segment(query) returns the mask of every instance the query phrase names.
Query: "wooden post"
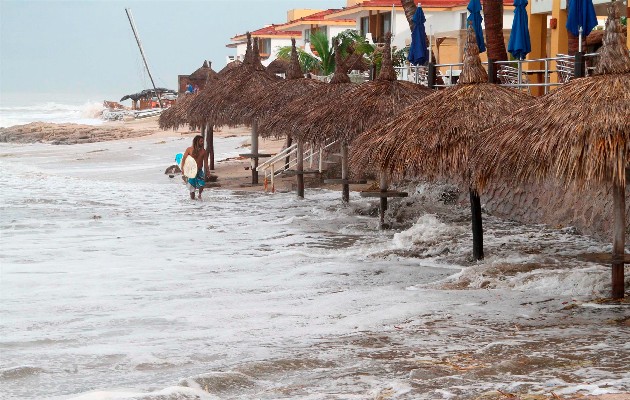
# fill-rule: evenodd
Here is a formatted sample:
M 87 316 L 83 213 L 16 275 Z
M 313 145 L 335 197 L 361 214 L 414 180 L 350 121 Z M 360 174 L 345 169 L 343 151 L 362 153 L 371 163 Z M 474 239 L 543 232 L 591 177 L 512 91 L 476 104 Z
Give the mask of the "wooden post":
M 304 198 L 304 173 L 303 175 L 304 167 L 303 169 L 304 163 L 304 150 L 303 143 L 302 139 L 298 139 L 297 144 L 297 155 L 296 153 L 297 161 L 296 169 L 297 175 L 296 173 L 297 183 L 297 196 L 300 198 Z
M 483 247 L 483 233 L 480 197 L 476 190 L 470 188 L 469 190 L 471 207 L 473 248 L 473 256 L 475 260 L 481 260 L 484 258 Z
M 490 59 L 488 59 L 488 82 L 491 83 L 496 84 L 497 82 L 497 67 L 496 60 Z
M 613 250 L 613 257 L 619 257 L 623 259 L 625 251 L 626 213 L 625 200 L 625 184 L 618 184 L 616 177 L 613 183 L 613 211 L 614 227 Z M 620 299 L 624 297 L 624 261 L 619 262 L 613 262 L 612 267 L 612 298 L 616 299 Z
M 574 76 L 577 78 L 585 77 L 585 63 L 584 52 L 576 52 L 575 57 L 574 72 Z
M 435 64 L 431 62 L 428 65 L 428 75 L 427 79 L 428 83 L 428 87 L 431 89 L 435 89 L 436 79 L 437 73 Z
M 259 151 L 258 146 L 257 121 L 255 119 L 252 125 L 251 138 L 251 153 L 252 157 L 251 159 L 252 181 L 252 185 L 258 184 L 258 173 L 257 169 L 258 163 L 258 155 Z
M 539 59 L 547 57 L 547 14 L 532 14 L 532 5 L 533 1 L 529 1 L 527 6 L 528 22 L 530 35 L 531 51 L 528 56 L 529 59 Z M 540 70 L 544 68 L 544 62 L 529 62 L 522 65 L 525 71 Z M 529 75 L 530 83 L 544 83 L 545 79 L 544 74 L 537 73 Z M 545 88 L 541 86 L 534 86 L 530 88 L 531 95 L 538 96 L 545 94 Z
M 287 149 L 292 145 L 293 139 L 292 141 L 292 137 L 289 133 L 287 136 L 286 143 L 286 147 Z M 289 169 L 290 159 L 290 155 L 288 152 L 287 155 L 285 159 L 285 164 L 284 169 L 287 170 Z
M 341 145 L 341 178 L 346 181 L 349 179 L 348 162 L 348 144 L 344 141 Z M 342 203 L 349 203 L 349 184 L 345 181 L 342 185 Z
M 384 227 L 384 215 L 388 205 L 387 197 L 380 197 L 379 222 L 379 226 L 382 230 Z M 387 174 L 385 170 L 381 170 L 379 177 L 379 188 L 381 192 L 386 192 L 388 189 L 388 183 Z
M 215 156 L 214 152 L 213 131 L 213 124 L 209 122 L 206 126 L 206 144 L 208 156 L 208 165 L 210 170 L 215 170 Z

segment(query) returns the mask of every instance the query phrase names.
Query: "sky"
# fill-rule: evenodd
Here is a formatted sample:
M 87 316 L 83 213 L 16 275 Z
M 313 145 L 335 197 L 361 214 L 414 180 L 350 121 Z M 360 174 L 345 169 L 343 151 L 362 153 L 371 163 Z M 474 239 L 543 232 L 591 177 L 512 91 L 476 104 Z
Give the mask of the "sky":
M 123 95 L 136 92 L 151 86 L 124 9 L 130 8 L 156 85 L 176 89 L 178 75 L 191 73 L 201 66 L 206 58 L 213 62 L 213 69 L 219 70 L 226 64 L 226 55 L 234 55 L 234 50 L 225 47 L 233 36 L 263 27 L 268 24 L 286 22 L 287 11 L 296 8 L 308 8 L 317 9 L 340 8 L 346 5 L 346 0 L 200 0 L 195 1 L 103 0 L 64 1 L 0 0 L 0 106 L 37 104 L 42 102 L 79 103 L 90 101 L 119 100 Z

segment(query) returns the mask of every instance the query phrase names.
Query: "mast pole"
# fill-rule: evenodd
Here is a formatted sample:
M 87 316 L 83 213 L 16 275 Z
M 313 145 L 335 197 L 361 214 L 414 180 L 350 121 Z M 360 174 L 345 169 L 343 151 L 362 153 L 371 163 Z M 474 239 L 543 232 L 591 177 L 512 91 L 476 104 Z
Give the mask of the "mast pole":
M 130 9 L 126 8 L 125 10 L 129 20 L 132 30 L 140 51 L 141 55 L 149 76 L 155 92 L 160 108 L 163 108 L 160 97 L 159 95 L 147 62 L 138 34 L 136 29 Z

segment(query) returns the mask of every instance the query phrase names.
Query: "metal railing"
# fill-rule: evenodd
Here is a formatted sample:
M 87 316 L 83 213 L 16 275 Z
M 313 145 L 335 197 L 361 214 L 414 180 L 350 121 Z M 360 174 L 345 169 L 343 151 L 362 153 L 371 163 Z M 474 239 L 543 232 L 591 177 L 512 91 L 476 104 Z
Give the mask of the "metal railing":
M 271 191 L 275 193 L 275 177 L 292 168 L 297 165 L 297 144 L 293 144 L 258 166 L 258 171 L 263 171 L 264 183 L 264 190 L 267 191 L 269 183 L 271 184 Z M 317 156 L 318 162 L 318 171 L 323 172 L 323 151 L 337 143 L 337 141 L 332 140 L 317 148 L 311 144 L 307 144 L 308 147 L 305 150 L 304 161 L 309 163 L 309 168 L 313 168 L 314 161 Z M 279 169 L 276 165 L 282 163 Z M 286 158 L 289 158 L 288 163 Z
M 495 61 L 494 66 L 497 78 L 497 84 L 529 91 L 534 87 L 542 87 L 545 94 L 553 87 L 562 85 L 575 76 L 588 75 L 592 73 L 594 61 L 599 55 L 598 53 L 590 53 L 579 56 L 577 63 L 575 56 L 559 55 L 555 57 L 526 60 Z M 414 66 L 396 67 L 398 78 L 436 88 L 452 86 L 456 83 L 464 63 L 456 63 L 433 64 L 435 75 L 431 77 L 431 66 Z M 531 68 L 524 68 L 524 66 L 532 63 L 541 63 L 543 67 Z M 578 68 L 582 62 L 583 73 L 576 73 L 576 68 Z M 489 62 L 482 62 L 487 71 L 489 68 Z M 437 83 L 438 77 L 442 78 L 443 83 Z

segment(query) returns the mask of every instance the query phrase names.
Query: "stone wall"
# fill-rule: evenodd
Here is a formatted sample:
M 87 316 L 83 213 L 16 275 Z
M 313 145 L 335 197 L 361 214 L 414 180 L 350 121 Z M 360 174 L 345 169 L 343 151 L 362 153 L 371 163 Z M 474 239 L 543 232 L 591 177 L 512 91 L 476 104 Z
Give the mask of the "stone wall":
M 603 186 L 590 188 L 580 192 L 574 187 L 565 188 L 561 185 L 553 182 L 537 185 L 522 185 L 511 187 L 504 185 L 497 185 L 487 188 L 481 195 L 481 203 L 488 212 L 501 217 L 518 221 L 524 223 L 542 223 L 554 227 L 562 227 L 573 226 L 581 233 L 594 236 L 606 241 L 612 240 L 612 188 Z M 626 243 L 630 245 L 630 197 L 626 189 Z M 468 201 L 468 194 L 463 192 L 459 200 Z

